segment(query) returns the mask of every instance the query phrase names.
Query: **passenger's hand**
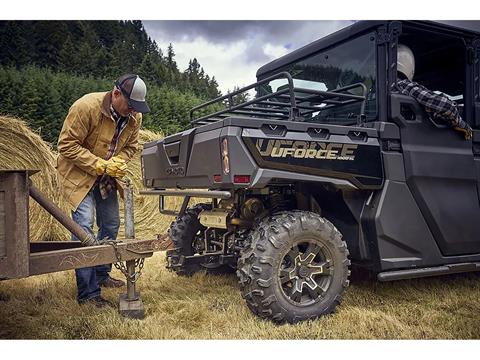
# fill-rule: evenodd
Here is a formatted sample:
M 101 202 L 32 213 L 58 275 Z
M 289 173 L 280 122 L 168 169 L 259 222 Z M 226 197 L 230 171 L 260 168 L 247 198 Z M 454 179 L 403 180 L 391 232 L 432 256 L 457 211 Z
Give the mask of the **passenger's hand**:
M 473 131 L 469 124 L 462 120 L 461 119 L 457 125 L 452 128 L 456 131 L 457 131 L 461 132 L 464 136 L 465 140 L 471 140 L 473 135 Z

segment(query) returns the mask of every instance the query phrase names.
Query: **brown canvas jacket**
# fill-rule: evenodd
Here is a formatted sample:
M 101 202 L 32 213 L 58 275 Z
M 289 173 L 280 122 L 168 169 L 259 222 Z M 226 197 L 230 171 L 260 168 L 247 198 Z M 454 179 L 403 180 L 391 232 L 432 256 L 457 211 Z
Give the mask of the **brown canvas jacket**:
M 105 158 L 114 134 L 116 124 L 110 113 L 111 91 L 86 94 L 72 105 L 62 127 L 58 142 L 57 173 L 61 191 L 74 211 L 95 183 L 97 177 L 95 164 L 99 158 Z M 116 150 L 114 155 L 122 158 L 128 162 L 135 154 L 139 150 L 138 137 L 142 119 L 142 114 L 136 113 L 129 117 L 127 125 L 123 130 L 119 138 Z M 123 198 L 122 184 L 117 181 L 117 188 Z

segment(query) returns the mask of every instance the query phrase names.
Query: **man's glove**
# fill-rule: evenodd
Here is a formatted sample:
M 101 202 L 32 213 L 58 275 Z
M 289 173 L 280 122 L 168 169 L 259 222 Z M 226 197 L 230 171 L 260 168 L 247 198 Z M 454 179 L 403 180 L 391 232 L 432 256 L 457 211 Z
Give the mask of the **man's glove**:
M 97 175 L 102 175 L 106 174 L 112 177 L 119 178 L 123 178 L 126 174 L 127 166 L 124 160 L 119 157 L 115 156 L 110 159 L 106 160 L 99 158 L 96 164 L 96 171 Z
M 107 161 L 105 173 L 110 176 L 116 178 L 121 178 L 125 176 L 126 175 L 127 167 L 125 160 L 115 156 L 113 157 Z
M 454 126 L 453 129 L 462 133 L 464 134 L 465 140 L 471 140 L 473 135 L 473 133 L 472 129 L 469 125 L 469 124 L 462 120 L 460 120 L 457 125 Z
M 99 158 L 96 164 L 96 172 L 98 176 L 103 175 L 106 171 L 107 165 L 107 161 L 101 158 Z

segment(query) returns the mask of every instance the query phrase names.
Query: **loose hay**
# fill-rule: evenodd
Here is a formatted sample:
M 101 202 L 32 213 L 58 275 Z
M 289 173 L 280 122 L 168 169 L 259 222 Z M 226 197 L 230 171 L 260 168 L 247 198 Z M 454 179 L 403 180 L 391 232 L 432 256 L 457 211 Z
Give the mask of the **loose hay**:
M 53 200 L 56 204 L 63 208 L 64 204 L 58 193 L 58 186 L 55 167 L 56 159 L 50 145 L 43 141 L 39 135 L 30 130 L 25 122 L 17 118 L 4 116 L 0 116 L 0 169 L 37 169 L 41 171 L 31 176 L 33 184 L 49 198 Z M 30 227 L 30 237 L 31 241 L 52 240 L 52 233 L 61 231 L 61 226 L 32 199 L 29 201 Z

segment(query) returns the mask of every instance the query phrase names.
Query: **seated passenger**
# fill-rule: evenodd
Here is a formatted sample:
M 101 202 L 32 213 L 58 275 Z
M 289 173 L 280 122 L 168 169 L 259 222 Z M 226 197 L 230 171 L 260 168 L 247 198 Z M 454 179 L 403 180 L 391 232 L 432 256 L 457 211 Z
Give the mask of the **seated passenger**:
M 397 53 L 397 75 L 398 79 L 397 83 L 392 86 L 393 89 L 397 89 L 401 94 L 411 96 L 421 104 L 429 116 L 435 120 L 442 120 L 448 123 L 453 129 L 462 133 L 467 141 L 472 139 L 472 128 L 461 117 L 455 103 L 442 93 L 438 94 L 417 83 L 412 81 L 415 69 L 415 61 L 413 53 L 410 48 L 399 43 Z

